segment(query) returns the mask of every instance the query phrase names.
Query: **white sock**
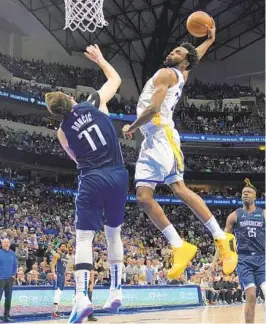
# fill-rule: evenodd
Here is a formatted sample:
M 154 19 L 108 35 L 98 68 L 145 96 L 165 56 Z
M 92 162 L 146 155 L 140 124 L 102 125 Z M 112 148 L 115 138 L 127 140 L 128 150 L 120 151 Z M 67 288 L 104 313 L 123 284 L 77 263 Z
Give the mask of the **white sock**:
M 266 297 L 266 282 L 265 282 L 260 285 L 262 286 L 260 286 L 264 296 L 265 299 Z
M 77 301 L 80 296 L 86 296 L 87 294 L 89 281 L 90 275 L 90 271 L 86 270 L 79 270 L 75 272 L 76 290 Z
M 183 245 L 183 241 L 172 224 L 171 224 L 167 226 L 162 232 L 168 240 L 172 247 L 181 247 Z
M 92 265 L 93 261 L 92 248 L 92 243 L 94 235 L 94 231 L 80 230 L 76 230 L 76 245 L 75 264 L 78 268 L 78 265 L 84 265 L 77 270 L 75 274 L 76 286 L 76 293 L 77 299 L 82 296 L 87 296 L 88 287 L 90 276 L 90 272 L 91 271 L 87 270 L 89 265 Z
M 204 224 L 206 228 L 210 231 L 214 239 L 225 239 L 225 234 L 223 230 L 220 227 L 214 216 L 208 221 L 208 222 Z
M 111 290 L 115 289 L 119 289 L 121 285 L 122 275 L 122 263 L 115 263 L 110 265 L 111 280 L 111 284 L 110 288 Z

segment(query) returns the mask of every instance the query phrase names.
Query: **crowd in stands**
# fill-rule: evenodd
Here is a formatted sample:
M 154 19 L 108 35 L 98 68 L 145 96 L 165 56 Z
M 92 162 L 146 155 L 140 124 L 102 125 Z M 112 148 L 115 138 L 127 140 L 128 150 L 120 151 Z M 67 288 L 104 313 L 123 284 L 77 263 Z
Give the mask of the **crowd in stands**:
M 238 113 L 232 114 L 218 114 L 215 116 L 211 114 L 193 114 L 189 111 L 180 110 L 178 113 L 180 116 L 180 129 L 179 126 L 176 127 L 186 133 L 196 133 L 212 135 L 240 135 L 244 136 L 253 135 L 258 135 L 263 134 L 263 129 L 255 130 L 250 118 L 249 114 Z
M 99 89 L 105 81 L 105 77 L 102 71 L 89 68 L 83 68 L 75 66 L 68 65 L 64 65 L 59 63 L 47 63 L 42 60 L 27 60 L 19 58 L 16 58 L 0 53 L 0 63 L 15 76 L 23 79 L 36 81 L 36 82 L 50 85 L 54 88 L 58 86 L 61 87 L 75 88 L 78 85 L 83 85 Z
M 227 277 L 222 274 L 220 264 L 214 269 L 215 275 L 211 269 L 211 264 L 214 251 L 213 239 L 201 223 L 185 205 L 162 206 L 170 220 L 177 228 L 182 238 L 198 246 L 197 254 L 182 276 L 177 280 L 171 281 L 167 280 L 167 272 L 171 265 L 171 255 L 169 247 L 165 239 L 143 212 L 134 204 L 127 204 L 125 211 L 125 223 L 122 229 L 122 233 L 125 255 L 123 277 L 123 283 L 130 285 L 141 285 L 148 284 L 152 285 L 181 284 L 195 283 L 201 286 L 206 303 L 215 304 L 218 300 L 229 304 L 243 300 L 236 274 Z M 16 251 L 19 266 L 15 285 L 48 285 L 52 286 L 53 282 L 50 266 L 51 261 L 60 243 L 66 243 L 68 250 L 68 262 L 65 280 L 67 286 L 74 286 L 73 273 L 75 246 L 74 213 L 75 208 L 74 197 L 52 193 L 42 183 L 31 183 L 20 185 L 12 189 L 7 186 L 0 189 L 0 239 L 9 238 L 11 242 L 11 248 Z M 95 235 L 93 252 L 95 261 L 96 285 L 108 285 L 110 281 L 110 275 L 108 267 L 106 242 L 103 231 Z M 213 212 L 223 227 L 226 217 L 230 213 L 229 209 L 213 208 Z
M 222 106 L 222 100 L 218 100 L 216 96 L 215 101 L 215 108 L 211 111 L 220 112 L 217 115 L 209 114 L 210 108 L 208 104 L 197 108 L 193 103 L 186 108 L 182 103 L 180 111 L 176 111 L 175 120 L 177 128 L 185 132 L 196 133 L 227 135 L 258 135 L 258 129 L 254 130 L 250 119 L 251 107 L 241 106 L 230 104 Z M 44 94 L 51 91 L 63 91 L 59 88 L 48 87 L 42 88 L 35 82 L 28 83 L 24 82 L 12 83 L 9 81 L 2 80 L 0 83 L 0 89 L 3 91 L 14 91 L 14 92 L 34 97 L 35 99 L 44 101 Z M 119 103 L 115 97 L 108 104 L 110 112 L 120 114 L 136 114 L 136 104 L 133 99 L 129 102 L 124 102 L 122 99 Z M 28 118 L 20 116 L 18 117 L 9 115 L 5 118 L 11 118 L 15 121 L 17 117 L 19 121 L 36 125 L 46 126 L 50 128 L 54 128 L 53 124 L 34 117 Z M 75 99 L 79 102 L 86 100 L 87 94 L 82 93 Z M 259 112 L 259 117 L 262 121 L 261 133 L 263 133 L 263 124 L 264 126 L 263 112 Z M 193 85 L 187 85 L 188 89 L 199 89 L 195 85 L 199 81 L 195 81 Z M 232 89 L 243 89 L 239 86 L 231 87 L 227 86 L 233 91 Z M 179 118 L 181 122 L 180 125 Z
M 37 98 L 43 100 L 45 92 L 53 90 L 62 90 L 62 87 L 74 88 L 78 85 L 82 85 L 91 87 L 98 89 L 102 86 L 106 79 L 102 71 L 89 68 L 82 68 L 75 66 L 65 65 L 58 63 L 47 63 L 42 60 L 27 60 L 13 57 L 0 53 L 0 63 L 16 77 L 30 81 L 30 83 L 20 82 L 15 84 L 5 81 L 1 81 L 1 87 L 22 93 L 28 94 Z M 251 86 L 242 86 L 238 84 L 231 85 L 227 84 L 215 84 L 205 83 L 196 79 L 191 83 L 185 85 L 185 92 L 189 98 L 198 99 L 214 100 L 217 101 L 228 98 L 236 98 L 254 96 L 260 101 L 265 101 L 265 94 L 258 89 L 254 90 Z M 109 108 L 111 112 L 126 114 L 136 114 L 136 103 L 134 99 L 129 102 L 123 102 L 119 103 L 114 99 L 110 104 Z M 86 94 L 81 94 L 77 100 L 81 101 L 86 98 Z M 47 85 L 41 87 L 39 84 Z
M 238 84 L 230 85 L 225 83 L 223 84 L 209 83 L 205 83 L 199 80 L 195 79 L 193 83 L 187 84 L 185 90 L 189 98 L 198 99 L 207 99 L 212 100 L 230 98 L 236 98 L 252 96 L 256 96 L 256 91 L 253 90 L 251 86 L 242 86 Z
M 202 172 L 216 172 L 227 173 L 234 172 L 238 173 L 242 172 L 265 173 L 265 158 L 257 158 L 253 156 L 242 156 L 244 157 L 236 156 L 238 157 L 214 156 L 194 155 L 192 156 L 187 156 L 185 160 L 186 165 L 188 169 L 195 171 Z
M 258 111 L 258 113 L 259 119 L 263 128 L 265 129 L 265 109 L 262 109 Z
M 210 172 L 246 172 L 263 173 L 265 161 L 263 158 L 249 157 L 218 157 L 199 155 L 193 155 L 193 157 L 186 156 L 185 163 L 187 167 L 187 171 Z M 61 147 L 56 137 L 52 136 L 44 136 L 35 132 L 31 134 L 25 131 L 19 131 L 15 132 L 12 130 L 0 127 L 0 146 L 13 147 L 21 150 L 38 154 L 46 154 L 55 155 L 64 158 L 69 158 L 65 152 Z M 134 164 L 138 157 L 138 150 L 122 144 L 122 150 L 124 158 L 126 164 Z
M 184 274 L 177 280 L 171 281 L 167 280 L 167 272 L 171 265 L 171 256 L 169 246 L 163 237 L 146 216 L 135 204 L 128 204 L 125 211 L 125 222 L 122 231 L 125 255 L 123 277 L 123 283 L 129 285 L 138 285 L 197 284 L 201 286 L 204 300 L 206 304 L 213 305 L 217 303 L 225 303 L 229 304 L 242 301 L 241 289 L 236 274 L 229 276 L 223 275 L 219 263 L 213 272 L 211 268 L 212 256 L 214 252 L 214 246 L 211 238 L 201 223 L 194 216 L 188 208 L 183 205 L 175 206 L 162 206 L 172 222 L 177 227 L 181 237 L 195 244 L 199 247 L 197 255 L 187 268 Z M 75 247 L 74 216 L 74 199 L 49 192 L 41 185 L 29 185 L 22 188 L 10 189 L 6 187 L 0 191 L 1 205 L 0 238 L 10 238 L 11 246 L 16 252 L 19 267 L 15 284 L 36 286 L 40 285 L 53 286 L 53 281 L 50 266 L 51 261 L 60 243 L 66 243 L 68 248 L 68 262 L 65 280 L 66 286 L 74 286 L 73 270 Z M 110 276 L 107 259 L 107 248 L 104 233 L 100 232 L 95 237 L 93 251 L 95 262 L 96 285 L 110 285 Z M 213 211 L 220 223 L 224 225 L 225 217 L 230 213 L 229 209 L 214 208 Z
M 35 81 L 27 82 L 22 81 L 18 82 L 13 82 L 5 80 L 0 80 L 0 91 L 8 91 L 16 93 L 18 95 L 25 96 L 29 96 L 35 99 L 35 104 L 39 100 L 44 102 L 45 98 L 45 93 L 53 91 L 58 91 L 65 92 L 62 88 L 58 87 L 46 86 L 42 86 L 38 85 Z M 108 103 L 108 107 L 110 112 L 118 114 L 136 114 L 136 106 L 132 100 L 130 102 L 126 102 L 122 99 L 119 103 L 116 98 L 117 97 L 113 97 Z M 89 95 L 85 93 L 80 93 L 77 97 L 75 94 L 73 88 L 73 93 L 67 93 L 74 97 L 77 102 L 81 102 L 86 101 Z

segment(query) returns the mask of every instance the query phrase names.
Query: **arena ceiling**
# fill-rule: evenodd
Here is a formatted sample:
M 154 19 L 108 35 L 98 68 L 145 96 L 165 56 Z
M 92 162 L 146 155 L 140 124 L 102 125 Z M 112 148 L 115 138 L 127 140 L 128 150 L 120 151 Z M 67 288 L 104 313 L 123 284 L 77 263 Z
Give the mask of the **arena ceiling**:
M 102 45 L 109 60 L 118 54 L 123 55 L 130 65 L 133 76 L 137 84 L 136 76 L 134 72 L 134 65 L 139 63 L 142 67 L 142 82 L 145 82 L 146 78 L 157 69 L 167 51 L 183 40 L 188 40 L 197 45 L 198 39 L 193 38 L 188 35 L 185 27 L 186 19 L 193 11 L 200 10 L 206 11 L 214 17 L 217 27 L 217 38 L 215 44 L 208 53 L 209 57 L 216 60 L 224 60 L 261 39 L 265 38 L 265 0 L 133 0 L 104 0 L 104 13 L 109 25 L 102 29 L 97 29 L 95 33 L 85 33 L 77 31 L 63 30 L 65 13 L 64 0 L 19 0 L 57 40 L 67 52 L 78 51 L 83 51 L 87 44 L 97 43 Z

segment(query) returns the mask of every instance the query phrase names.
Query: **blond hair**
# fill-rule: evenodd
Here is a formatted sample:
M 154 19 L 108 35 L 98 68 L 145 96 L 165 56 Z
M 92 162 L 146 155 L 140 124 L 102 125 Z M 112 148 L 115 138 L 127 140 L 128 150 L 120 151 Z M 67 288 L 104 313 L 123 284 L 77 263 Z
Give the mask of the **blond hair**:
M 70 98 L 65 94 L 61 92 L 50 92 L 45 94 L 45 101 L 47 105 L 49 111 L 54 115 L 62 116 L 69 112 L 72 108 L 73 106 Z

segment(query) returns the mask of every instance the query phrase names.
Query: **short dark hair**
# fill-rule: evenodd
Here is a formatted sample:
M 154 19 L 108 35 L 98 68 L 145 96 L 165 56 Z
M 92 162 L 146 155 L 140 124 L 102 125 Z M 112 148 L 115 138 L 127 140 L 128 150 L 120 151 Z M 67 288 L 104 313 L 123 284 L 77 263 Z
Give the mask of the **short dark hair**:
M 63 116 L 70 112 L 72 108 L 72 104 L 70 100 L 67 95 L 63 93 L 58 91 L 59 92 L 50 92 L 45 95 L 45 101 L 51 113 L 56 116 Z
M 199 59 L 198 54 L 196 48 L 190 43 L 186 42 L 181 44 L 181 47 L 183 47 L 188 50 L 187 59 L 189 63 L 189 64 L 186 69 L 186 70 L 190 70 L 194 67 L 199 63 Z

